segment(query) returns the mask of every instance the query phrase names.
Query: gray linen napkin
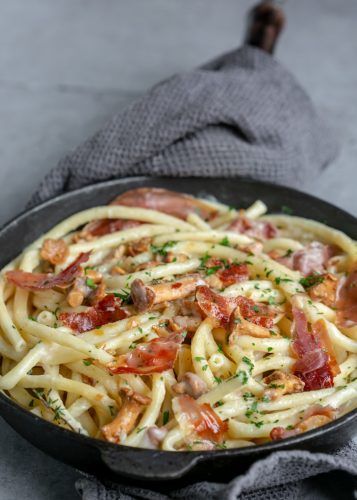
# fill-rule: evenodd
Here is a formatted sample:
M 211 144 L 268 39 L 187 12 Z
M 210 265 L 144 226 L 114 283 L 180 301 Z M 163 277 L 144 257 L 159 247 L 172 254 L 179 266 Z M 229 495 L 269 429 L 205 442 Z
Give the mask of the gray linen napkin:
M 335 142 L 315 111 L 309 98 L 291 74 L 269 55 L 255 48 L 244 47 L 223 56 L 200 68 L 171 78 L 161 83 L 125 110 L 115 115 L 106 127 L 61 161 L 46 177 L 29 204 L 34 205 L 67 191 L 100 181 L 126 176 L 144 175 L 230 177 L 245 176 L 291 185 L 300 185 L 303 180 L 319 173 L 333 158 L 336 152 Z M 152 500 L 183 499 L 289 499 L 297 498 L 301 480 L 328 471 L 343 470 L 357 476 L 357 445 L 353 443 L 332 455 L 298 451 L 280 452 L 256 463 L 245 473 L 227 485 L 212 483 L 201 483 L 173 492 L 169 496 L 137 488 L 99 483 L 93 478 L 86 477 L 77 481 L 77 489 L 85 500 L 123 500 L 147 498 Z
M 246 46 L 225 55 L 198 69 L 175 76 L 157 85 L 153 89 L 117 115 L 100 131 L 61 161 L 57 168 L 50 171 L 31 200 L 32 206 L 61 193 L 93 183 L 120 177 L 142 175 L 182 177 L 192 176 L 223 177 L 247 176 L 282 184 L 297 185 L 317 174 L 336 154 L 336 143 L 317 114 L 308 96 L 290 73 L 268 54 L 256 48 Z

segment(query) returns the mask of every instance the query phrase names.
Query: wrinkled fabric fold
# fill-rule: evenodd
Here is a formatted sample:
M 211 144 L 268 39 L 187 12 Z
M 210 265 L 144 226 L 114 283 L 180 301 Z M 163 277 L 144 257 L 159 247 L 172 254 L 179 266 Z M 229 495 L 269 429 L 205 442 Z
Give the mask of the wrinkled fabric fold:
M 88 476 L 78 480 L 75 487 L 83 500 L 130 500 L 139 499 L 162 500 L 223 500 L 294 500 L 300 498 L 299 493 L 303 487 L 303 480 L 319 474 L 338 470 L 347 472 L 355 476 L 357 475 L 357 445 L 355 441 L 330 455 L 325 453 L 311 453 L 307 451 L 287 451 L 277 452 L 253 464 L 246 473 L 238 476 L 228 484 L 201 482 L 166 494 L 158 493 L 149 489 L 101 482 Z M 345 490 L 346 498 L 354 494 Z
M 254 47 L 243 47 L 227 54 L 195 70 L 174 76 L 159 84 L 127 108 L 115 115 L 105 127 L 67 156 L 46 177 L 32 198 L 30 205 L 35 205 L 54 196 L 93 183 L 128 176 L 146 175 L 179 177 L 196 176 L 214 177 L 218 176 L 229 177 L 246 176 L 262 180 L 294 186 L 302 185 L 304 179 L 317 175 L 335 156 L 336 144 L 329 131 L 319 117 L 308 96 L 290 72 L 269 55 Z

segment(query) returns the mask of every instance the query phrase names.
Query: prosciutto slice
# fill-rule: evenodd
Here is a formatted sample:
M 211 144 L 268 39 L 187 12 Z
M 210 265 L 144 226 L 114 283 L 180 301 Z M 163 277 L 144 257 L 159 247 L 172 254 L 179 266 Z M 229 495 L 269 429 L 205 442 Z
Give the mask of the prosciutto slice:
M 217 212 L 215 209 L 201 201 L 185 194 L 157 188 L 138 188 L 124 193 L 115 198 L 109 205 L 120 205 L 124 206 L 145 208 L 159 211 L 179 218 L 185 220 L 189 214 L 194 212 L 199 214 L 205 220 L 211 219 Z M 122 230 L 131 228 L 142 224 L 140 221 L 119 219 L 102 219 L 87 224 L 80 234 L 85 238 L 96 237 Z
M 264 304 L 256 304 L 254 301 L 243 296 L 231 297 L 225 297 L 216 293 L 207 286 L 197 286 L 196 298 L 199 306 L 205 315 L 217 321 L 221 326 L 225 327 L 229 324 L 233 311 L 238 307 L 243 318 L 254 324 L 267 328 L 271 328 L 274 325 L 273 318 L 276 312 Z
M 79 333 L 82 333 L 99 327 L 106 324 L 121 320 L 127 317 L 127 313 L 121 308 L 122 300 L 112 294 L 108 294 L 103 298 L 94 306 L 89 308 L 85 311 L 77 313 L 78 312 L 64 312 L 60 313 L 59 318 L 63 323 L 66 326 Z
M 193 441 L 197 438 L 213 442 L 217 444 L 222 443 L 225 433 L 228 429 L 228 424 L 218 416 L 208 403 L 200 404 L 190 396 L 186 395 L 182 395 L 173 400 L 173 409 L 177 420 L 181 429 L 188 440 Z
M 300 271 L 305 276 L 318 273 L 324 273 L 326 269 L 329 260 L 336 252 L 336 248 L 331 245 L 325 245 L 319 242 L 313 242 L 305 247 L 292 253 L 292 254 L 286 257 L 281 257 L 276 259 L 277 261 L 293 270 Z
M 270 436 L 272 440 L 279 440 L 295 436 L 302 433 L 316 428 L 331 422 L 336 418 L 336 410 L 330 406 L 313 405 L 313 406 L 305 411 L 302 421 L 295 425 L 293 429 L 286 429 L 283 427 L 276 427 L 272 429 Z
M 356 262 L 348 276 L 341 278 L 338 284 L 336 305 L 337 313 L 337 322 L 339 326 L 346 327 L 351 327 L 357 325 L 357 264 Z
M 20 288 L 33 291 L 38 291 L 52 289 L 57 286 L 62 287 L 66 287 L 72 284 L 75 278 L 82 272 L 81 265 L 89 259 L 90 252 L 82 253 L 77 257 L 75 261 L 57 275 L 53 274 L 37 273 L 26 272 L 21 270 L 9 271 L 6 274 L 7 281 Z
M 218 213 L 216 209 L 200 200 L 185 194 L 180 193 L 158 188 L 138 188 L 124 193 L 113 200 L 111 205 L 122 205 L 132 207 L 140 207 L 159 211 L 176 217 L 185 220 L 190 213 L 198 213 L 203 219 L 208 220 Z
M 101 219 L 93 221 L 86 225 L 81 234 L 85 237 L 91 236 L 95 237 L 99 237 L 108 234 L 119 231 L 132 228 L 143 224 L 139 221 L 122 219 Z
M 275 317 L 276 313 L 275 309 L 271 308 L 267 305 L 261 303 L 257 304 L 252 300 L 243 296 L 239 296 L 237 299 L 238 304 L 242 317 L 250 322 L 268 329 L 272 327 L 274 323 L 273 318 Z
M 200 308 L 205 315 L 218 322 L 223 327 L 228 325 L 232 313 L 238 305 L 237 298 L 232 298 L 224 297 L 216 293 L 207 286 L 197 286 L 196 299 Z
M 278 236 L 278 229 L 272 224 L 270 222 L 253 219 L 248 218 L 243 216 L 240 216 L 233 221 L 228 228 L 228 230 L 242 234 L 261 240 L 271 239 Z
M 311 334 L 308 330 L 308 326 L 306 317 L 303 311 L 295 307 L 292 310 L 295 323 L 294 339 L 292 347 L 298 358 L 294 368 L 294 373 L 305 383 L 304 390 L 307 391 L 333 387 L 333 377 L 340 371 L 334 354 L 333 349 L 328 337 L 323 320 L 314 323 Z
M 110 363 L 107 367 L 113 374 L 133 373 L 142 375 L 146 375 L 154 373 L 159 373 L 173 368 L 180 346 L 184 339 L 182 334 L 174 333 L 165 338 L 156 338 L 148 342 L 139 344 L 135 349 L 128 353 L 120 356 L 114 363 Z
M 229 264 L 226 268 L 218 270 L 216 274 L 221 281 L 224 287 L 227 287 L 236 283 L 248 280 L 249 276 L 248 266 L 244 263 L 239 264 Z

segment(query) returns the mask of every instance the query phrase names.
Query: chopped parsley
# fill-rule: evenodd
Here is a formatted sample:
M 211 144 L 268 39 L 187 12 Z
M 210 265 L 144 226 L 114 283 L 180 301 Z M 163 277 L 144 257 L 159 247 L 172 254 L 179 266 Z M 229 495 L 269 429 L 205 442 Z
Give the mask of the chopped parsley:
M 157 254 L 161 255 L 165 257 L 169 251 L 170 248 L 174 246 L 177 242 L 173 240 L 165 243 L 163 246 L 159 247 L 151 244 L 150 246 L 153 254 Z
M 88 366 L 92 365 L 93 361 L 90 357 L 89 359 L 85 359 L 83 360 L 83 364 L 86 366 Z
M 97 286 L 92 278 L 86 278 L 86 284 L 89 288 L 93 289 L 97 288 Z
M 234 376 L 237 378 L 241 381 L 242 385 L 248 384 L 247 383 L 249 378 L 247 372 L 243 370 L 239 370 L 237 374 Z
M 305 288 L 309 288 L 315 285 L 323 282 L 325 278 L 324 277 L 324 276 L 318 273 L 313 273 L 312 275 L 305 277 L 301 278 L 299 281 L 300 284 Z
M 63 406 L 59 405 L 57 407 L 53 408 L 54 414 L 54 421 L 57 421 L 63 418 L 64 412 Z M 49 399 L 49 404 L 51 404 L 50 401 Z
M 278 285 L 282 282 L 291 282 L 294 280 L 287 278 L 276 277 L 275 279 L 275 283 Z
M 225 236 L 219 243 L 220 245 L 229 247 L 230 245 L 230 244 L 229 240 L 227 236 Z
M 207 276 L 209 276 L 216 273 L 220 268 L 221 270 L 221 266 L 219 264 L 218 266 L 214 266 L 206 268 L 205 271 Z
M 220 377 L 214 376 L 214 378 L 217 384 L 221 384 L 222 383 L 222 379 Z
M 293 213 L 293 211 L 291 207 L 284 205 L 281 208 L 281 212 L 287 215 L 292 215 Z
M 141 432 L 145 429 L 146 429 L 146 426 L 142 426 L 144 427 L 138 427 L 136 431 L 137 434 Z
M 254 369 L 254 363 L 246 356 L 245 355 L 242 359 L 242 361 L 248 365 L 249 369 L 249 373 L 251 374 L 253 369 Z
M 166 425 L 167 424 L 169 420 L 170 413 L 167 409 L 167 411 L 164 411 L 163 414 L 163 425 Z
M 254 401 L 249 409 L 245 412 L 245 415 L 248 419 L 249 418 L 255 413 L 258 411 L 257 408 L 258 402 L 256 401 Z
M 130 291 L 122 288 L 120 292 L 114 292 L 114 296 L 117 297 L 118 297 L 124 302 L 122 303 L 126 303 L 130 302 L 131 298 L 131 296 Z

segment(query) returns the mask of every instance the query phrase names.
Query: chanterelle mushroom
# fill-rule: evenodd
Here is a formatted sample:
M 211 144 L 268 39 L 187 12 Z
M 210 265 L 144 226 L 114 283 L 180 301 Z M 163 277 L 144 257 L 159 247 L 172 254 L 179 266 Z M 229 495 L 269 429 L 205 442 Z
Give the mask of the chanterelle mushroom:
M 40 255 L 42 259 L 47 261 L 54 265 L 62 263 L 65 261 L 69 254 L 69 249 L 65 241 L 61 239 L 45 239 L 43 243 L 41 248 Z
M 285 394 L 290 394 L 300 392 L 302 392 L 304 388 L 304 383 L 301 379 L 296 376 L 292 374 L 288 374 L 278 370 L 276 370 L 271 374 L 263 379 L 263 382 L 268 385 L 269 388 L 264 391 L 264 395 L 270 399 L 274 400 Z
M 172 388 L 177 394 L 186 394 L 196 399 L 198 398 L 208 390 L 206 383 L 196 374 L 191 372 L 186 372 L 183 376 L 180 382 L 173 385 Z
M 191 274 L 173 282 L 165 282 L 154 285 L 145 285 L 143 281 L 139 279 L 134 280 L 131 286 L 131 296 L 134 304 L 140 312 L 150 309 L 153 305 L 169 301 L 171 301 L 187 297 L 194 292 L 197 286 L 204 284 L 204 282 L 199 274 Z
M 135 392 L 129 388 L 121 388 L 121 394 L 123 403 L 117 415 L 112 422 L 102 427 L 103 434 L 106 440 L 115 443 L 120 443 L 134 428 L 138 418 L 145 406 L 151 403 L 151 398 L 147 397 Z

